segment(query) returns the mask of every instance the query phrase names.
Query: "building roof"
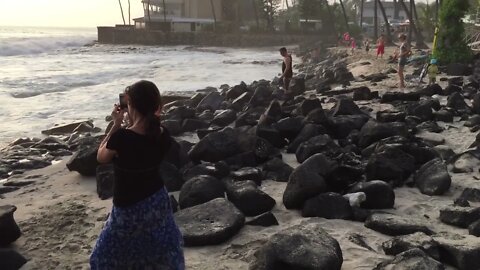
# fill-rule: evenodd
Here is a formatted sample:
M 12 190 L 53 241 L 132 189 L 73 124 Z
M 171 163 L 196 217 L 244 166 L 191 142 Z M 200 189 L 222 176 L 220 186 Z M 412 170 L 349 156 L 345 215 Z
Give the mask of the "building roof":
M 392 1 L 382 1 L 383 7 L 386 8 L 394 8 L 394 2 Z M 364 2 L 364 9 L 367 8 L 374 8 L 374 3 L 375 1 Z M 401 8 L 401 4 L 399 3 L 397 3 L 399 9 L 402 10 Z
M 214 23 L 214 20 L 212 19 L 191 18 L 177 17 L 170 17 L 166 16 L 168 17 L 166 18 L 168 22 L 179 23 Z M 151 19 L 152 22 L 164 22 L 164 17 L 152 16 Z M 141 17 L 133 19 L 136 22 L 146 22 L 145 17 Z
M 149 0 L 151 1 L 146 0 L 142 0 L 142 3 L 147 4 L 149 1 L 151 6 L 163 6 L 163 0 Z M 185 2 L 184 0 L 164 0 L 165 2 L 165 4 L 181 4 Z

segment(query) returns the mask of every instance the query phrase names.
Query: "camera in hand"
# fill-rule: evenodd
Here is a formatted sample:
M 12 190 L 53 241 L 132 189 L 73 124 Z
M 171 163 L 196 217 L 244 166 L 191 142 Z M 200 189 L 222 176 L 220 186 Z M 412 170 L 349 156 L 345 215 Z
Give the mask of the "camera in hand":
M 123 94 L 119 94 L 119 104 L 121 109 L 126 109 L 128 107 L 127 104 L 126 98 L 125 94 L 121 93 Z

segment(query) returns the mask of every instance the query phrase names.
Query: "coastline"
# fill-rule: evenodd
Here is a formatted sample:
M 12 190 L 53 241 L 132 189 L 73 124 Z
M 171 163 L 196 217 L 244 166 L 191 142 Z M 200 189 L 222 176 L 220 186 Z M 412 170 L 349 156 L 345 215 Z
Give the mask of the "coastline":
M 34 181 L 15 191 L 3 194 L 2 204 L 9 204 L 17 206 L 15 218 L 23 234 L 11 247 L 31 259 L 24 269 L 81 268 L 88 268 L 88 257 L 111 207 L 111 200 L 101 200 L 97 197 L 95 176 L 86 177 L 70 171 L 65 167 L 70 157 L 55 157 L 56 164 L 38 170 L 34 170 L 12 177 L 7 181 Z M 185 255 L 188 269 L 200 270 L 207 269 L 249 269 L 249 265 L 255 257 L 254 253 L 278 232 L 304 222 L 300 211 L 286 209 L 282 202 L 282 196 L 288 184 L 265 179 L 259 188 L 276 200 L 276 206 L 271 210 L 281 225 L 269 227 L 244 226 L 234 237 L 219 245 L 211 246 L 185 248 Z M 474 172 L 466 173 L 452 173 L 453 164 L 449 164 L 449 173 L 452 178 L 452 186 L 449 191 L 440 196 L 429 196 L 421 193 L 417 188 L 404 186 L 395 189 L 395 208 L 381 211 L 425 220 L 429 227 L 438 234 L 459 234 L 468 245 L 480 248 L 480 240 L 468 234 L 468 230 L 447 225 L 439 221 L 439 210 L 449 205 L 468 187 L 480 189 L 478 166 Z M 393 237 L 366 228 L 362 222 L 347 220 L 319 218 L 315 220 L 322 228 L 339 242 L 343 255 L 343 263 L 342 270 L 371 270 L 378 264 L 393 258 L 383 253 L 382 243 Z M 445 123 L 438 121 L 438 125 L 445 130 L 440 133 L 443 140 L 442 144 L 460 154 L 469 148 L 476 138 L 476 133 L 464 126 L 466 121 L 456 117 L 454 123 Z M 384 60 L 375 60 L 374 56 L 359 52 L 355 57 L 347 57 L 347 68 L 355 78 L 379 73 L 395 66 Z M 306 81 L 308 91 L 301 95 L 307 97 L 315 96 L 321 98 L 323 109 L 328 110 L 335 107 L 340 97 L 327 92 L 346 90 L 341 87 L 317 93 L 316 89 L 308 86 L 310 79 Z M 390 91 L 395 90 L 396 77 L 394 73 L 386 79 L 374 84 L 360 80 L 352 81 L 348 89 L 367 85 L 373 91 L 378 91 L 381 96 Z M 382 103 L 377 100 L 364 100 L 354 102 L 359 107 L 369 112 L 369 116 L 375 118 L 377 112 L 397 109 L 392 104 Z M 298 71 L 310 74 L 320 73 L 320 65 L 316 63 L 302 63 L 295 66 Z M 283 149 L 281 153 L 284 162 L 294 169 L 301 165 L 294 154 L 288 153 Z M 177 139 L 197 143 L 196 133 L 181 134 Z M 441 106 L 447 105 L 447 96 L 438 96 Z M 340 54 L 346 49 L 333 49 L 335 55 Z M 364 240 L 364 245 L 359 245 L 355 239 Z M 441 82 L 442 89 L 447 87 L 447 82 Z M 472 206 L 479 207 L 480 203 L 471 202 Z M 446 266 L 447 270 L 458 269 L 451 266 Z M 171 193 L 178 199 L 179 192 Z M 386 52 L 391 53 L 391 47 Z

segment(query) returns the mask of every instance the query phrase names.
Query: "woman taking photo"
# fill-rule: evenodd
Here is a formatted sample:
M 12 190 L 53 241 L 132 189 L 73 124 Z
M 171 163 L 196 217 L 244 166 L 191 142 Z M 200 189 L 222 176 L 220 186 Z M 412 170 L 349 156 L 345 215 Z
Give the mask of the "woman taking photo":
M 182 248 L 183 242 L 181 234 L 174 220 L 170 204 L 170 199 L 159 174 L 159 167 L 165 154 L 170 146 L 172 140 L 167 130 L 160 125 L 160 120 L 155 113 L 161 109 L 161 97 L 158 89 L 153 82 L 146 81 L 139 81 L 125 89 L 125 96 L 127 103 L 127 108 L 121 108 L 120 105 L 115 105 L 112 115 L 114 123 L 113 127 L 99 147 L 97 158 L 100 163 L 114 162 L 114 184 L 113 207 L 108 220 L 98 239 L 90 259 L 91 269 L 149 269 L 184 270 L 184 260 Z M 125 113 L 128 113 L 129 128 L 121 128 Z

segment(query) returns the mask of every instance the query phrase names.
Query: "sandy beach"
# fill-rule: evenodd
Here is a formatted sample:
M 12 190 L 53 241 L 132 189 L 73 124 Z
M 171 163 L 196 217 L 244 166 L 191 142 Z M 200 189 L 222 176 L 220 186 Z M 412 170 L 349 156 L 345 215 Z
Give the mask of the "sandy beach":
M 88 259 L 96 240 L 112 206 L 111 200 L 100 201 L 96 192 L 96 177 L 84 177 L 75 172 L 70 172 L 66 167 L 67 157 L 52 166 L 11 177 L 8 182 L 16 179 L 33 181 L 31 184 L 4 195 L 0 201 L 2 205 L 15 205 L 18 209 L 15 213 L 15 218 L 22 232 L 22 236 L 13 244 L 13 248 L 30 260 L 22 269 L 89 269 Z M 244 226 L 238 234 L 223 244 L 203 247 L 187 247 L 184 249 L 187 269 L 198 270 L 247 270 L 254 257 L 254 253 L 276 233 L 305 221 L 299 210 L 287 210 L 281 200 L 287 184 L 265 179 L 259 188 L 276 200 L 276 204 L 272 211 L 280 225 L 270 227 Z M 398 215 L 421 219 L 438 235 L 444 233 L 461 235 L 470 245 L 480 248 L 480 238 L 469 235 L 468 230 L 447 225 L 439 221 L 440 209 L 451 204 L 467 188 L 480 188 L 480 174 L 477 166 L 473 173 L 452 173 L 452 164 L 449 164 L 449 173 L 453 181 L 448 192 L 440 196 L 429 196 L 421 193 L 418 188 L 404 186 L 395 189 L 395 208 L 380 211 Z M 365 227 L 363 222 L 344 220 L 318 218 L 316 222 L 340 244 L 343 256 L 342 270 L 373 270 L 379 263 L 394 257 L 386 255 L 382 249 L 382 243 L 393 238 Z M 445 130 L 439 134 L 445 140 L 443 144 L 458 154 L 464 152 L 475 140 L 477 134 L 464 126 L 465 122 L 456 117 L 453 123 L 436 122 Z M 389 64 L 386 59 L 376 59 L 372 50 L 368 56 L 362 51 L 358 51 L 356 55 L 347 57 L 348 67 L 355 77 L 383 72 L 389 68 L 396 68 L 396 64 Z M 390 74 L 388 78 L 374 85 L 363 81 L 353 81 L 351 87 L 367 85 L 372 91 L 379 91 L 380 96 L 387 91 L 396 90 L 396 74 Z M 358 106 L 370 108 L 370 116 L 375 118 L 377 111 L 393 109 L 392 105 L 372 100 L 355 102 Z M 324 109 L 332 108 L 337 100 L 321 95 L 312 90 L 306 92 L 305 96 L 315 95 L 326 100 L 322 105 Z M 299 166 L 295 156 L 282 151 L 283 160 L 294 169 Z M 186 134 L 179 138 L 198 141 L 193 134 Z M 443 106 L 447 103 L 447 97 L 443 96 L 438 98 Z M 414 91 L 417 85 L 411 82 L 407 91 Z M 387 48 L 387 56 L 393 52 L 393 48 Z M 411 73 L 413 67 L 407 67 L 407 74 Z M 480 203 L 471 203 L 472 206 L 480 207 Z M 172 194 L 178 199 L 179 191 Z M 448 265 L 445 269 L 458 269 Z M 447 82 L 442 82 L 441 87 L 446 87 Z M 360 245 L 358 239 L 363 239 L 364 243 Z

